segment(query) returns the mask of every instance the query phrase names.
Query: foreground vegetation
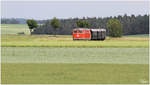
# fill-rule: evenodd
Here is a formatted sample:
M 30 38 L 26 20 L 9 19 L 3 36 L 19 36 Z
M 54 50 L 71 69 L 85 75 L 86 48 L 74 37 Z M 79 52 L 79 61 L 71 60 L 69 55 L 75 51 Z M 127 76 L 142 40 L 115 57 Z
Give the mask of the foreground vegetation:
M 16 64 L 8 63 L 6 64 L 2 64 L 2 83 L 9 84 L 99 84 L 97 83 L 106 84 L 137 84 L 148 83 L 148 74 L 149 76 L 148 69 L 148 63 L 147 65 L 127 64 L 49 64 L 43 63 L 35 64 L 31 63 L 23 64 Z
M 148 69 L 149 69 L 148 62 L 148 48 L 61 48 L 39 47 L 2 47 L 2 83 L 7 84 L 39 84 L 99 84 L 97 83 L 104 84 L 141 84 L 148 83 L 149 78 L 148 77 L 149 72 Z
M 72 36 L 66 35 L 68 36 L 62 35 L 62 36 L 60 35 L 56 37 L 54 37 L 50 35 L 31 35 L 33 36 L 27 35 L 2 35 L 2 41 L 1 45 L 4 47 L 104 47 L 102 48 L 107 47 L 107 48 L 112 47 L 110 48 L 114 47 L 119 48 L 117 47 L 123 48 L 121 47 L 126 48 L 148 48 L 149 44 L 148 42 L 149 38 L 132 37 L 113 38 L 111 38 L 107 37 L 107 39 L 103 41 L 74 41 L 72 40 Z
M 2 47 L 2 51 L 1 52 L 2 56 L 1 61 L 2 59 L 2 63 L 70 63 L 68 64 L 75 63 L 77 64 L 82 63 L 98 63 L 115 64 L 148 64 L 148 58 L 149 52 L 148 48 L 59 48 L 41 47 Z

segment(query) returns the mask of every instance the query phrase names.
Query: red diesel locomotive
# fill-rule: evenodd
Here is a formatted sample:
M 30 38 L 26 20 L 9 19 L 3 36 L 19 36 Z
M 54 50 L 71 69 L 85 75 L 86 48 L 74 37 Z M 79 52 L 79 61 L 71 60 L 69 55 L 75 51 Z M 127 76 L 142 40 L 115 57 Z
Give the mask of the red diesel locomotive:
M 73 30 L 73 40 L 105 40 L 106 36 L 106 30 L 104 29 L 91 29 L 81 28 L 77 28 Z

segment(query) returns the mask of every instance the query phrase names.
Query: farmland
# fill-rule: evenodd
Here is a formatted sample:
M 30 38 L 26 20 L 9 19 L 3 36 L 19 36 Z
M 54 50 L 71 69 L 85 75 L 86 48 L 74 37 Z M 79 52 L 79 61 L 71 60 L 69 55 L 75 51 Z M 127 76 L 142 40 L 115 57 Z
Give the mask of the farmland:
M 38 47 L 3 47 L 2 50 L 2 62 L 13 63 L 74 63 L 78 64 L 79 63 L 100 63 L 123 64 L 148 64 L 148 48 L 64 48 Z
M 108 38 L 104 41 L 74 41 L 72 40 L 72 36 L 70 35 L 65 35 L 67 36 L 63 35 L 59 35 L 56 37 L 54 37 L 50 35 L 31 35 L 33 36 L 27 35 L 12 35 L 8 34 L 10 35 L 2 35 L 2 46 L 7 47 L 27 47 L 25 46 L 30 47 L 100 47 L 115 48 L 113 47 L 118 48 L 123 48 L 121 47 L 126 48 L 139 48 L 137 47 L 147 48 L 149 44 L 148 41 L 149 39 L 148 38 L 132 37 L 113 38 Z
M 45 63 L 46 64 L 40 63 L 36 63 L 38 64 L 33 63 L 21 64 L 23 63 L 18 64 L 14 63 L 12 64 L 6 63 L 8 64 L 2 64 L 2 83 L 13 84 L 11 83 L 18 84 L 100 84 L 98 83 L 105 84 L 111 84 L 109 83 L 116 84 L 116 83 L 120 84 L 124 83 L 125 84 L 137 84 L 148 83 L 148 64 L 56 64 L 58 63 L 53 64 L 49 64 Z
M 149 39 L 148 35 L 136 35 L 124 36 L 121 38 L 113 38 L 109 37 L 104 41 L 73 41 L 71 35 L 58 35 L 55 37 L 52 35 L 29 35 L 28 30 L 25 25 L 6 25 L 2 25 L 2 32 L 1 41 L 2 47 L 1 51 L 2 57 L 1 56 L 2 64 L 2 83 L 5 84 L 63 84 L 99 84 L 97 83 L 106 84 L 141 84 L 148 83 L 149 65 L 148 66 L 149 58 Z M 25 35 L 18 35 L 17 32 L 25 32 Z M 10 28 L 5 29 L 7 26 Z M 18 30 L 21 26 L 21 30 Z M 16 28 L 17 30 L 12 30 Z
M 27 25 L 25 24 L 2 24 L 1 27 L 1 34 L 18 34 L 20 32 L 24 32 L 25 34 L 29 34 L 29 30 Z

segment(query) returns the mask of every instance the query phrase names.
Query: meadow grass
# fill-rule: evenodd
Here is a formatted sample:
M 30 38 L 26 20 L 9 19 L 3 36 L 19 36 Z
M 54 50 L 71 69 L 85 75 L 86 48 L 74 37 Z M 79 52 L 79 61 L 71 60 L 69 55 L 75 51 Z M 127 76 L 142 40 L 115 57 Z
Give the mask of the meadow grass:
M 112 48 L 116 47 L 114 48 L 120 48 L 118 47 L 123 48 L 148 48 L 149 44 L 149 38 L 130 37 L 115 38 L 111 38 L 107 37 L 107 39 L 103 41 L 73 41 L 72 36 L 70 35 L 59 35 L 56 37 L 51 36 L 53 35 L 31 35 L 33 36 L 27 35 L 2 35 L 2 40 L 1 38 L 2 42 L 1 45 L 4 47 L 99 47 L 108 48 L 112 47 Z
M 41 63 L 37 64 L 31 63 L 24 64 L 10 63 L 2 63 L 2 84 L 141 84 L 146 83 L 148 84 L 149 79 L 148 74 L 149 76 L 149 71 L 148 64 L 105 64 L 53 64 Z
M 148 48 L 60 48 L 40 47 L 2 47 L 2 62 L 1 66 L 2 72 L 2 84 L 138 84 L 149 83 L 148 80 L 149 80 L 148 75 L 149 73 L 148 68 L 149 70 L 148 61 Z
M 29 35 L 30 34 L 29 29 L 27 25 L 28 24 L 1 24 L 1 34 L 18 34 L 20 32 L 24 32 L 24 33 Z
M 148 48 L 59 48 L 41 47 L 2 47 L 1 51 L 2 57 L 1 56 L 2 63 L 78 63 L 76 64 L 83 63 L 94 63 L 119 64 L 148 64 L 149 51 Z

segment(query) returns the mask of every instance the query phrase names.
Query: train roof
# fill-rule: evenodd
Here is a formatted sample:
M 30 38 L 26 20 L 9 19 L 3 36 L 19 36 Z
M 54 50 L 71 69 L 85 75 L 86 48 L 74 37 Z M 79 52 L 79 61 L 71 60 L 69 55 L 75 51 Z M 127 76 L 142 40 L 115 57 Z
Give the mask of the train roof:
M 85 30 L 98 31 L 105 31 L 107 30 L 102 28 L 94 29 L 82 28 L 76 28 L 72 30 Z
M 91 31 L 106 31 L 106 29 L 91 29 Z
M 76 28 L 73 30 L 90 30 L 87 28 Z

